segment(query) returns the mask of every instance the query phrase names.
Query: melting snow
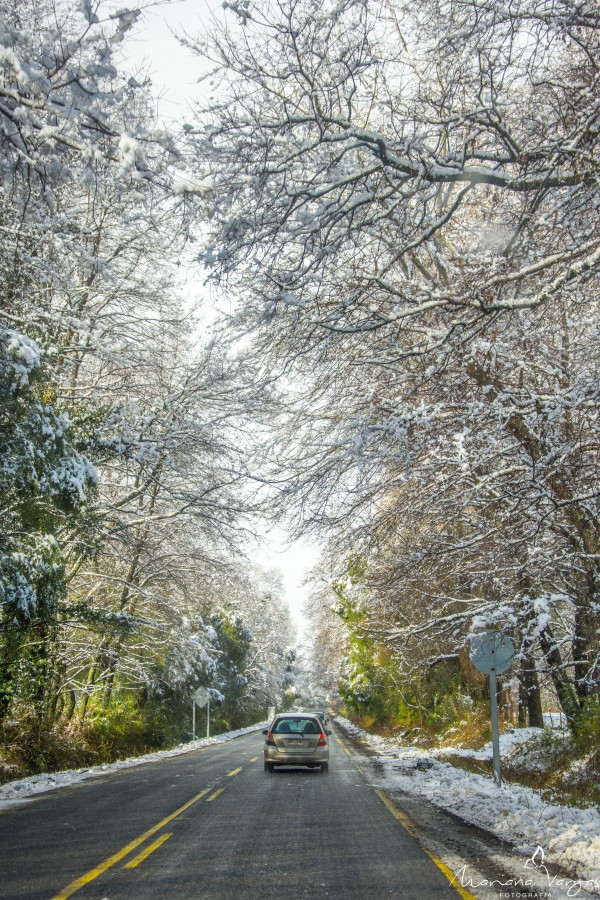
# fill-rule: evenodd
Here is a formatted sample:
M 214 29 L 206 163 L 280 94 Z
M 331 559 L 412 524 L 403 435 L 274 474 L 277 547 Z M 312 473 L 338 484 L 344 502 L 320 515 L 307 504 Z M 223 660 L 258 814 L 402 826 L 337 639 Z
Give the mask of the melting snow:
M 491 759 L 491 743 L 479 751 L 460 751 L 455 748 L 428 750 L 412 746 L 399 746 L 396 741 L 369 734 L 342 717 L 336 717 L 336 723 L 368 745 L 378 755 L 382 770 L 374 776 L 389 791 L 399 790 L 420 796 L 511 843 L 527 854 L 533 854 L 539 846 L 543 849 L 546 860 L 576 873 L 586 891 L 600 895 L 600 812 L 596 807 L 575 808 L 545 801 L 538 790 L 504 782 L 500 788 L 495 787 L 492 777 L 467 772 L 435 757 L 451 753 L 482 759 Z M 514 729 L 500 737 L 500 756 L 507 755 L 511 749 L 540 733 L 541 728 Z

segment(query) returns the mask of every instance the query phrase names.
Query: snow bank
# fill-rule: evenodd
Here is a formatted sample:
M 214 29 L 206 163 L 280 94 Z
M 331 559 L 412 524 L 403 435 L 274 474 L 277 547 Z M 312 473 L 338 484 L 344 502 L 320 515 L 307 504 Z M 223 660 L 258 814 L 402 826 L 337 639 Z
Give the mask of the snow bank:
M 359 738 L 377 754 L 379 771 L 373 777 L 388 791 L 398 790 L 417 795 L 473 824 L 485 829 L 530 855 L 539 847 L 543 848 L 546 860 L 576 873 L 586 891 L 600 894 L 600 812 L 594 807 L 581 809 L 550 803 L 543 800 L 539 791 L 518 785 L 505 783 L 500 788 L 496 787 L 491 776 L 468 773 L 436 758 L 450 753 L 482 759 L 491 758 L 491 744 L 478 751 L 459 751 L 451 747 L 432 750 L 409 746 L 399 746 L 397 742 L 369 734 L 342 717 L 336 717 L 335 722 L 347 732 Z M 541 729 L 528 728 L 509 732 L 500 737 L 501 755 L 506 755 L 519 743 L 522 751 L 527 741 L 540 733 Z
M 540 728 L 529 727 L 527 728 L 513 729 L 500 735 L 499 739 L 500 751 L 501 757 L 508 756 L 515 747 L 528 743 L 534 737 L 544 734 L 544 729 Z M 491 741 L 479 750 L 469 749 L 463 749 L 450 746 L 442 748 L 437 752 L 445 756 L 452 755 L 467 757 L 479 760 L 492 760 L 493 754 L 492 743 Z
M 259 730 L 267 726 L 269 722 L 263 722 L 246 728 L 221 734 L 214 737 L 187 742 L 169 750 L 161 751 L 93 767 L 36 775 L 0 786 L 0 810 L 24 802 L 33 795 L 43 792 L 67 786 L 121 769 L 129 768 L 146 763 L 185 754 L 197 749 L 227 741 L 233 738 Z

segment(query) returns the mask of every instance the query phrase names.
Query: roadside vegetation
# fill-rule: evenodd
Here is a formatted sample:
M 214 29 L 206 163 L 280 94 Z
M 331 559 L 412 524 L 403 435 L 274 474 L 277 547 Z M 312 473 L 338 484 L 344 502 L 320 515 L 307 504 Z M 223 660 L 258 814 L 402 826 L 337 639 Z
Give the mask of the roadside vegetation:
M 533 735 L 524 745 L 519 745 L 502 760 L 501 772 L 503 781 L 520 784 L 540 791 L 543 798 L 549 802 L 583 807 L 600 805 L 600 757 L 597 733 L 589 732 L 577 738 L 568 732 L 549 730 Z M 450 753 L 437 757 L 467 771 L 493 776 L 493 765 L 491 760 L 483 760 L 465 755 L 458 756 Z M 465 746 L 460 740 L 458 746 Z
M 467 646 L 455 657 L 420 671 L 418 666 L 408 669 L 384 640 L 363 626 L 365 617 L 344 599 L 349 588 L 334 583 L 334 601 L 325 614 L 328 634 L 337 633 L 337 640 L 330 643 L 330 653 L 337 661 L 341 674 L 336 686 L 339 693 L 336 701 L 341 714 L 368 733 L 376 734 L 404 745 L 436 750 L 436 757 L 469 771 L 493 776 L 492 760 L 467 752 L 480 750 L 491 741 L 489 682 L 471 663 Z M 502 779 L 541 790 L 550 801 L 579 806 L 600 804 L 600 706 L 592 695 L 582 707 L 575 727 L 569 726 L 547 673 L 540 673 L 540 719 L 531 720 L 526 696 L 514 667 L 499 680 L 498 695 L 501 734 L 534 725 L 535 730 L 524 744 L 516 744 L 502 760 Z M 555 712 L 543 713 L 542 703 Z
M 580 728 L 575 732 L 561 727 L 527 730 L 526 740 L 514 744 L 502 758 L 501 772 L 503 781 L 520 784 L 538 790 L 548 802 L 584 807 L 600 805 L 600 741 L 598 708 L 593 707 L 585 711 Z M 342 705 L 339 713 L 365 732 L 382 737 L 394 745 L 415 747 L 435 751 L 435 758 L 467 771 L 493 778 L 493 765 L 490 748 L 491 734 L 489 704 L 466 704 L 464 694 L 455 699 L 455 708 L 462 705 L 462 711 L 440 729 L 440 723 L 429 716 L 421 726 L 416 726 L 400 712 L 396 717 L 391 714 L 383 721 L 363 706 L 362 711 Z M 500 734 L 515 733 L 520 728 L 505 718 L 500 727 Z M 489 752 L 484 759 L 480 752 L 486 745 Z

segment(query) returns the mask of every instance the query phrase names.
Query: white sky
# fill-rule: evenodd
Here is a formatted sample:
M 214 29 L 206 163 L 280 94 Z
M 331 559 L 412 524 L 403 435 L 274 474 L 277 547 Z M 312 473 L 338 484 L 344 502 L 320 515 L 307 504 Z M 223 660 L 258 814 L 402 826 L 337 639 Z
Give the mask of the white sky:
M 186 34 L 192 37 L 207 31 L 213 17 L 222 18 L 224 14 L 221 0 L 173 0 L 146 9 L 136 25 L 127 36 L 124 48 L 127 54 L 126 67 L 135 70 L 141 66 L 151 76 L 155 95 L 160 96 L 159 113 L 166 121 L 185 121 L 190 99 L 198 99 L 206 88 L 197 82 L 204 69 L 201 59 L 179 44 L 173 33 Z
M 273 529 L 265 538 L 264 550 L 258 556 L 257 561 L 266 568 L 275 568 L 281 570 L 286 601 L 288 602 L 294 623 L 298 631 L 298 643 L 301 643 L 304 630 L 307 623 L 302 611 L 303 605 L 307 595 L 308 588 L 302 585 L 303 580 L 311 569 L 317 562 L 320 553 L 319 548 L 309 541 L 302 539 L 290 544 L 284 532 L 279 529 Z
M 197 83 L 203 71 L 202 61 L 180 45 L 172 33 L 186 33 L 190 36 L 195 36 L 209 29 L 213 16 L 220 19 L 224 14 L 221 0 L 175 0 L 148 8 L 127 37 L 124 48 L 126 52 L 125 68 L 135 71 L 141 68 L 151 77 L 155 96 L 160 96 L 158 113 L 167 123 L 186 122 L 191 100 L 199 99 L 208 87 L 207 83 Z M 292 544 L 282 530 L 274 529 L 264 538 L 264 549 L 256 554 L 256 561 L 265 567 L 278 569 L 282 572 L 285 595 L 301 642 L 306 623 L 302 608 L 308 589 L 302 586 L 302 581 L 318 559 L 319 549 L 309 541 L 301 540 Z

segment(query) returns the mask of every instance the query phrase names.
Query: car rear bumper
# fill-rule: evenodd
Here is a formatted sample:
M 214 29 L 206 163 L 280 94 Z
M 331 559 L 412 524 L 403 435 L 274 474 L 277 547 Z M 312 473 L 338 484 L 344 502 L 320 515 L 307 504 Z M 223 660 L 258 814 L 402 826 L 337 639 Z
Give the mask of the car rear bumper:
M 315 750 L 305 750 L 304 753 L 301 749 L 293 750 L 279 750 L 275 747 L 267 746 L 264 751 L 264 758 L 266 762 L 282 765 L 318 765 L 323 762 L 328 762 L 329 758 L 328 748 L 318 748 Z

